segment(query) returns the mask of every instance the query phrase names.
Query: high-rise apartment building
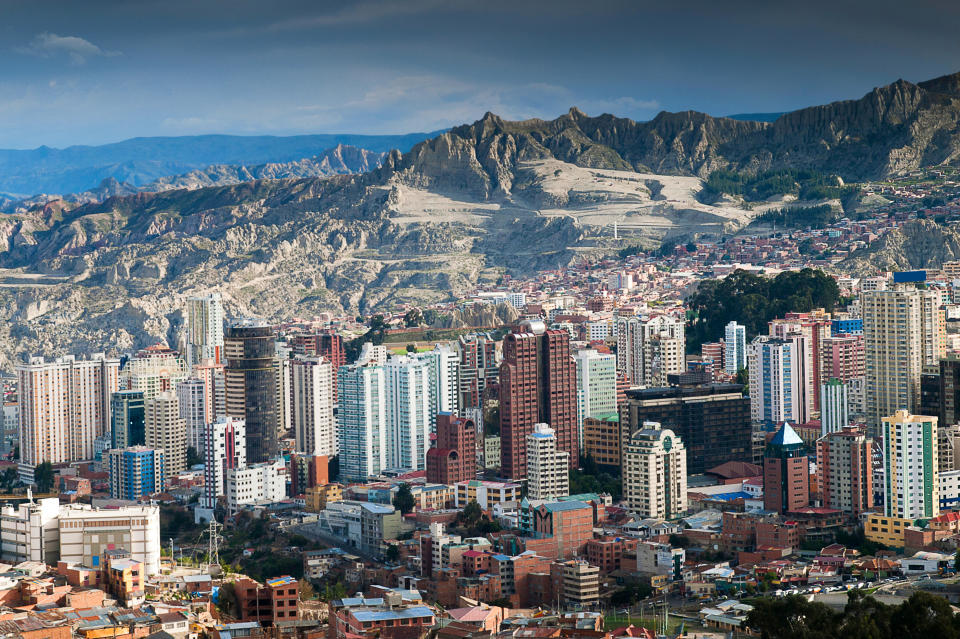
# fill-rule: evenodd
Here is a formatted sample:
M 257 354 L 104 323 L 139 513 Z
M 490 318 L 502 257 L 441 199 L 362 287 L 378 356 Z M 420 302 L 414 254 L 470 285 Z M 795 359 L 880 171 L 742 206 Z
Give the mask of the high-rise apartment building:
M 569 335 L 566 331 L 546 330 L 542 322 L 525 322 L 504 338 L 503 357 L 500 373 L 501 473 L 508 478 L 523 478 L 526 473 L 526 435 L 533 431 L 535 423 L 549 423 L 556 433 L 558 449 L 569 453 L 571 466 L 578 464 L 576 374 L 574 362 L 570 352 Z
M 634 432 L 643 428 L 645 422 L 659 422 L 664 429 L 670 429 L 684 442 L 687 453 L 687 474 L 699 474 L 728 461 L 753 462 L 752 447 L 751 400 L 743 394 L 743 384 L 710 384 L 634 390 L 626 391 L 627 401 L 620 407 L 621 457 Z
M 821 427 L 821 436 L 840 431 L 846 428 L 849 422 L 848 386 L 842 380 L 832 378 L 826 382 L 820 385 Z
M 617 409 L 617 376 L 615 355 L 603 354 L 591 349 L 585 349 L 577 352 L 574 356 L 577 380 L 577 415 L 578 447 L 583 448 L 583 422 L 587 418 L 615 413 Z
M 460 357 L 456 350 L 445 344 L 437 344 L 433 350 L 423 353 L 416 354 L 415 358 L 425 362 L 429 368 L 429 380 L 428 393 L 430 405 L 430 417 L 431 431 L 436 432 L 436 416 L 441 412 L 458 412 L 460 408 Z
M 24 480 L 32 481 L 32 468 L 46 460 L 54 464 L 72 461 L 93 459 L 95 440 L 111 432 L 110 407 L 111 395 L 118 390 L 119 360 L 97 354 L 88 360 L 79 360 L 72 356 L 63 357 L 49 363 L 40 357 L 32 357 L 28 364 L 17 365 L 19 423 L 20 427 L 21 475 Z
M 855 516 L 873 509 L 874 503 L 873 468 L 873 439 L 866 436 L 863 430 L 857 428 L 846 427 L 826 434 L 817 441 L 817 484 L 822 507 L 838 509 Z
M 277 457 L 279 450 L 278 442 L 277 375 L 274 363 L 275 355 L 275 344 L 272 328 L 263 322 L 248 319 L 234 322 L 228 326 L 224 341 L 224 352 L 227 362 L 225 373 L 225 391 L 226 415 L 244 420 L 247 439 L 247 455 L 249 463 L 259 463 L 269 461 Z
M 178 397 L 173 392 L 165 391 L 145 402 L 145 439 L 147 447 L 164 450 L 164 468 L 163 479 L 167 480 L 183 472 L 186 467 L 186 459 L 187 437 L 185 420 L 180 416 Z
M 646 422 L 641 429 L 633 433 L 623 453 L 623 494 L 627 508 L 643 517 L 668 519 L 676 517 L 687 511 L 687 452 L 682 441 L 672 430 L 665 429 L 657 422 Z
M 145 400 L 149 400 L 157 396 L 160 392 L 175 391 L 177 384 L 188 377 L 188 369 L 184 360 L 177 351 L 172 349 L 166 344 L 162 342 L 141 350 L 124 365 L 121 375 L 124 389 L 143 391 Z
M 668 374 L 680 373 L 686 370 L 685 359 L 685 321 L 668 315 L 657 315 L 646 317 L 617 318 L 617 370 L 626 374 L 631 382 L 636 385 L 655 387 L 667 385 L 666 378 Z
M 204 448 L 202 439 L 204 435 L 204 427 L 208 423 L 207 418 L 208 414 L 206 388 L 204 381 L 198 378 L 189 378 L 175 385 L 181 418 L 185 421 L 187 436 L 187 446 L 192 448 L 199 454 Z
M 275 343 L 275 355 L 273 360 L 276 373 L 276 386 L 277 428 L 278 438 L 285 438 L 293 429 L 294 423 L 294 399 L 292 369 L 292 350 L 286 342 L 279 341 Z
M 943 426 L 960 424 L 960 356 L 952 353 L 939 361 L 939 398 L 938 425 Z
M 790 424 L 785 422 L 766 446 L 763 461 L 764 483 L 764 509 L 780 513 L 792 511 L 809 506 L 809 462 L 804 450 L 804 443 Z
M 388 428 L 387 462 L 390 467 L 408 469 L 413 471 L 425 469 L 427 451 L 430 447 L 431 425 L 436 416 L 432 414 L 430 397 L 431 379 L 429 363 L 419 358 L 400 356 L 390 358 L 384 367 L 386 398 L 386 413 Z
M 718 381 L 724 377 L 725 373 L 725 354 L 726 346 L 724 340 L 714 342 L 706 342 L 701 345 L 701 359 L 704 363 L 708 363 L 712 376 L 712 381 Z
M 735 375 L 738 371 L 747 367 L 747 354 L 746 327 L 732 320 L 726 325 L 724 335 L 724 346 L 725 350 L 723 363 L 725 372 L 729 375 Z
M 428 451 L 426 461 L 427 482 L 451 485 L 460 482 L 476 479 L 477 443 L 477 427 L 474 421 L 449 412 L 442 412 L 437 417 L 436 445 Z
M 202 507 L 211 510 L 216 508 L 218 497 L 225 496 L 226 476 L 228 470 L 246 466 L 246 430 L 243 420 L 229 417 L 222 417 L 206 425 L 203 439 L 205 446 L 203 450 L 204 464 L 204 490 L 201 502 Z
M 294 354 L 301 356 L 316 357 L 322 357 L 330 362 L 333 372 L 333 400 L 336 405 L 337 398 L 337 373 L 339 367 L 347 364 L 345 351 L 343 345 L 342 337 L 332 329 L 323 329 L 315 332 L 296 334 L 291 338 Z
M 163 491 L 165 474 L 164 463 L 164 451 L 143 446 L 134 446 L 120 449 L 113 449 L 106 452 L 111 498 L 134 501 Z
M 187 364 L 192 367 L 199 364 L 205 360 L 209 360 L 217 364 L 222 361 L 224 340 L 224 312 L 221 298 L 219 293 L 213 293 L 209 295 L 188 298 L 186 313 L 187 345 Z
M 122 390 L 112 393 L 110 401 L 111 437 L 111 448 L 121 448 L 145 444 L 144 415 L 144 397 L 141 391 Z
M 338 414 L 340 465 L 340 476 L 343 481 L 365 481 L 388 467 L 387 460 L 387 403 L 385 374 L 382 366 L 370 364 L 353 364 L 340 367 L 338 374 Z
M 212 422 L 218 417 L 226 415 L 225 398 L 225 365 L 213 363 L 212 360 L 204 360 L 201 364 L 194 366 L 191 373 L 192 377 L 199 379 L 203 382 L 205 400 L 204 404 L 206 412 L 204 419 L 206 424 Z
M 867 423 L 874 428 L 880 425 L 884 417 L 895 414 L 899 410 L 913 411 L 919 409 L 920 393 L 920 375 L 924 365 L 939 365 L 939 360 L 943 355 L 943 317 L 939 293 L 902 286 L 896 289 L 867 292 L 863 296 L 863 309 Z
M 569 453 L 557 450 L 557 442 L 554 430 L 546 424 L 535 424 L 533 432 L 529 433 L 526 438 L 527 448 L 526 454 L 528 489 L 527 496 L 531 499 L 553 501 L 569 495 Z
M 481 401 L 488 384 L 496 383 L 499 378 L 499 362 L 497 357 L 496 342 L 491 336 L 484 334 L 460 335 L 457 347 L 460 357 L 460 383 L 461 405 L 465 408 L 481 407 Z
M 771 339 L 780 339 L 793 344 L 793 367 L 796 380 L 797 408 L 800 414 L 794 419 L 800 423 L 804 423 L 814 417 L 819 408 L 819 391 L 818 370 L 820 355 L 816 345 L 815 338 L 811 336 L 811 330 L 800 321 L 779 319 L 769 322 Z
M 914 415 L 905 410 L 898 410 L 894 414 L 881 418 L 885 471 L 885 482 L 884 507 L 886 516 L 903 519 L 931 518 L 939 515 L 938 474 L 938 420 L 936 416 Z
M 763 336 L 757 336 L 748 347 L 751 417 L 754 422 L 781 423 L 788 421 L 805 422 L 807 417 L 801 390 L 803 383 L 801 356 L 796 341 Z
M 297 451 L 310 455 L 334 456 L 337 452 L 336 424 L 334 418 L 334 402 L 333 381 L 335 374 L 329 361 L 320 356 L 299 356 L 290 362 L 293 391 L 293 427 L 295 435 Z
M 848 405 L 850 413 L 856 415 L 863 415 L 866 409 L 865 404 L 865 377 L 864 340 L 861 329 L 860 334 L 852 335 L 842 334 L 824 339 L 821 351 L 821 374 L 828 379 L 836 378 L 847 384 L 848 394 Z

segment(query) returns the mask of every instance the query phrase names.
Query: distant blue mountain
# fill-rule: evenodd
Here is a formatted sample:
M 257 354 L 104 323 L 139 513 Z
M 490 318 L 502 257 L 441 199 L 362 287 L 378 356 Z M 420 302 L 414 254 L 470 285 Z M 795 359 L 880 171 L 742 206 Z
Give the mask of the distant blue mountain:
M 438 135 L 440 131 L 397 135 L 323 134 L 279 137 L 265 136 L 208 135 L 172 137 L 140 137 L 100 146 L 75 146 L 59 149 L 43 146 L 30 150 L 0 150 L 0 193 L 28 196 L 40 193 L 60 194 L 81 192 L 95 187 L 108 178 L 139 186 L 160 178 L 207 167 L 214 164 L 255 165 L 273 162 L 288 162 L 316 155 L 340 144 L 355 146 L 378 153 L 396 149 L 404 153 L 417 143 Z
M 748 113 L 736 114 L 725 116 L 731 119 L 743 121 L 770 122 L 774 122 L 787 112 L 776 112 L 774 113 Z

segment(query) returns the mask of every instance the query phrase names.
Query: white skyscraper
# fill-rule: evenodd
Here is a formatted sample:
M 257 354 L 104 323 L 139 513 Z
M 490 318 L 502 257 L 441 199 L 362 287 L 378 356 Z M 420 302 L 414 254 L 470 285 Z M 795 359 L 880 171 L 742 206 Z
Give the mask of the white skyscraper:
M 884 506 L 886 516 L 907 519 L 930 518 L 939 515 L 938 474 L 938 417 L 914 415 L 905 410 L 898 410 L 893 415 L 882 418 L 882 440 L 884 444 L 885 484 L 885 499 Z
M 574 360 L 576 365 L 578 417 L 578 439 L 581 450 L 583 445 L 583 422 L 585 418 L 617 413 L 616 364 L 616 357 L 611 354 L 603 354 L 591 349 L 583 349 L 574 354 Z
M 646 317 L 622 317 L 617 319 L 617 370 L 625 374 L 631 383 L 648 387 L 667 386 L 666 375 L 674 373 L 681 373 L 686 369 L 685 356 L 685 321 L 668 315 L 657 315 Z
M 222 362 L 224 335 L 223 329 L 224 317 L 222 302 L 219 293 L 213 293 L 207 296 L 199 297 L 192 297 L 187 300 L 186 318 L 187 332 L 187 361 L 189 366 L 196 366 L 206 359 L 218 364 Z
M 848 425 L 849 417 L 848 385 L 835 377 L 820 385 L 821 396 L 820 400 L 821 412 L 821 436 L 840 431 Z
M 290 361 L 293 396 L 293 429 L 295 433 L 297 451 L 311 455 L 325 455 L 329 457 L 337 453 L 336 425 L 334 419 L 333 384 L 333 373 L 331 363 L 323 357 L 298 357 Z
M 187 443 L 186 422 L 180 415 L 179 402 L 175 392 L 163 391 L 153 398 L 145 401 L 145 418 L 144 422 L 146 446 L 155 449 L 164 449 L 164 481 L 183 472 L 186 467 L 186 453 Z
M 741 325 L 734 321 L 730 321 L 725 327 L 724 344 L 725 351 L 724 356 L 725 372 L 731 375 L 735 375 L 739 370 L 747 367 L 746 334 L 745 326 Z
M 779 423 L 787 421 L 803 423 L 806 419 L 801 419 L 801 403 L 799 367 L 796 344 L 792 341 L 762 336 L 757 336 L 748 347 L 749 375 L 751 406 L 751 417 L 753 421 Z
M 345 481 L 366 481 L 371 475 L 377 475 L 387 467 L 387 416 L 385 374 L 382 366 L 371 364 L 355 364 L 340 367 L 338 374 L 338 407 L 340 466 L 340 476 Z
M 207 417 L 208 413 L 206 391 L 204 380 L 197 378 L 189 378 L 177 384 L 176 389 L 180 414 L 186 424 L 187 440 L 187 447 L 193 447 L 198 455 L 205 449 L 202 439 L 204 435 L 204 427 L 208 422 Z
M 110 412 L 111 394 L 119 389 L 119 361 L 97 353 L 89 360 L 79 360 L 72 356 L 62 357 L 50 363 L 39 357 L 31 358 L 29 364 L 17 365 L 16 370 L 19 385 L 18 404 L 20 427 L 21 474 L 24 480 L 31 481 L 33 468 L 45 460 L 55 464 L 72 461 L 93 459 L 95 452 L 94 443 L 97 438 L 108 435 L 111 429 Z
M 430 417 L 431 432 L 436 432 L 436 415 L 440 412 L 458 412 L 460 408 L 459 404 L 460 394 L 460 360 L 459 353 L 448 345 L 439 343 L 432 351 L 416 354 L 414 358 L 426 362 L 429 367 L 430 381 L 429 385 Z
M 527 454 L 526 461 L 527 465 L 528 495 L 529 499 L 546 500 L 555 500 L 569 495 L 569 453 L 565 451 L 558 451 L 555 431 L 546 424 L 535 424 L 533 432 L 526 436 Z
M 230 417 L 222 417 L 206 425 L 204 438 L 205 445 L 204 454 L 204 493 L 201 502 L 202 507 L 211 510 L 216 507 L 217 498 L 226 494 L 226 476 L 228 469 L 246 467 L 246 436 L 244 420 Z
M 384 366 L 387 407 L 388 441 L 388 466 L 413 470 L 421 470 L 425 468 L 426 453 L 430 446 L 431 423 L 430 386 L 431 379 L 429 362 L 407 356 L 391 357 Z
M 282 437 L 294 428 L 294 392 L 292 372 L 292 350 L 286 343 L 276 342 L 276 355 L 274 361 L 277 377 L 276 389 L 277 395 L 276 401 L 277 413 L 278 437 Z

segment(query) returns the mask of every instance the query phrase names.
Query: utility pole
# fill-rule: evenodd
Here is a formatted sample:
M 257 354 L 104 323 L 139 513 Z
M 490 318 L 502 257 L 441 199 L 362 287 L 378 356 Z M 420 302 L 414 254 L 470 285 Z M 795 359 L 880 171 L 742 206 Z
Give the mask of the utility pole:
M 219 566 L 220 562 L 219 557 L 219 543 L 222 539 L 218 532 L 223 526 L 217 523 L 214 517 L 211 517 L 208 528 L 208 552 L 207 556 L 208 560 L 208 573 L 210 566 L 215 565 Z

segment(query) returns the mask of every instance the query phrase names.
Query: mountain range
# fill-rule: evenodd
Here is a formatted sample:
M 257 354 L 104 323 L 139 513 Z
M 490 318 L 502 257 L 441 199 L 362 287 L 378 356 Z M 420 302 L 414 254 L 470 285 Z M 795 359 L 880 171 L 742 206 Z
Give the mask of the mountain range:
M 654 245 L 664 238 L 735 232 L 767 208 L 805 204 L 778 199 L 749 205 L 733 197 L 702 198 L 703 178 L 715 170 L 815 169 L 851 181 L 886 177 L 923 167 L 957 163 L 960 156 L 960 78 L 960 74 L 914 84 L 901 80 L 859 98 L 784 114 L 772 122 L 718 118 L 696 112 L 662 113 L 647 123 L 605 115 L 590 117 L 575 108 L 554 120 L 507 121 L 493 114 L 417 143 L 408 151 L 367 157 L 369 172 L 325 177 L 258 179 L 228 185 L 117 196 L 79 206 L 58 199 L 0 219 L 0 318 L 0 367 L 23 354 L 108 349 L 130 350 L 162 336 L 175 345 L 181 333 L 184 297 L 219 289 L 231 313 L 275 319 L 327 310 L 365 313 L 378 308 L 453 299 L 470 288 L 494 283 L 504 272 L 522 273 L 565 265 L 580 256 L 608 254 L 628 244 Z M 171 184 L 196 187 L 216 176 L 174 179 Z M 613 239 L 612 225 L 619 227 L 620 239 Z M 246 174 L 230 169 L 230 180 Z
M 204 169 L 212 165 L 252 166 L 273 163 L 293 162 L 312 157 L 340 145 L 358 147 L 374 153 L 382 153 L 395 149 L 406 151 L 417 143 L 440 132 L 390 135 L 323 134 L 279 137 L 275 136 L 249 136 L 215 135 L 134 138 L 115 143 L 96 146 L 75 146 L 59 149 L 44 146 L 29 150 L 0 150 L 0 195 L 20 199 L 41 193 L 64 194 L 87 191 L 110 179 L 136 186 L 141 186 L 159 179 Z

